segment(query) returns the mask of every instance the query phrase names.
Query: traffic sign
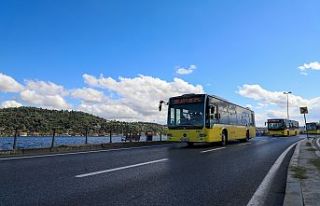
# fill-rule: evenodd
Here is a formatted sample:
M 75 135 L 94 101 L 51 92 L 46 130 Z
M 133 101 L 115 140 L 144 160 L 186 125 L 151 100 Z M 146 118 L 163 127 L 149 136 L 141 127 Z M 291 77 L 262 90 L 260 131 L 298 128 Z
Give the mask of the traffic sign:
M 308 108 L 306 107 L 300 107 L 300 113 L 303 114 L 308 114 Z

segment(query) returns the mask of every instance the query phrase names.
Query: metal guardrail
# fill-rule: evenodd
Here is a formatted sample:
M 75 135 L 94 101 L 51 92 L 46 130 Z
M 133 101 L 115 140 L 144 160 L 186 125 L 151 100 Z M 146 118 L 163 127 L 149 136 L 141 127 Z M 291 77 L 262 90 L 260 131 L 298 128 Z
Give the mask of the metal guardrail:
M 110 144 L 115 143 L 136 142 L 159 141 L 167 141 L 167 135 L 156 135 L 151 137 L 151 139 L 144 135 L 138 136 L 125 136 L 121 135 L 103 136 L 60 136 L 54 135 L 52 136 L 23 136 L 17 137 L 19 136 L 9 137 L 0 137 L 0 150 L 12 150 L 23 149 L 46 148 L 52 148 L 62 146 L 87 145 L 85 144 Z

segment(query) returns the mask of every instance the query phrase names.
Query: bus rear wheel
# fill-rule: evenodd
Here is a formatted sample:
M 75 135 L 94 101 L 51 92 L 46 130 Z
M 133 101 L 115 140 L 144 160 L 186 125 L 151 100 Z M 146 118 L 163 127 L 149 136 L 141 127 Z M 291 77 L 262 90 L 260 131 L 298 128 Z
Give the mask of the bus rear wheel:
M 221 137 L 221 144 L 220 142 L 221 146 L 226 146 L 227 142 L 227 132 L 225 131 L 223 131 Z
M 246 133 L 246 137 L 245 141 L 248 142 L 250 139 L 250 133 L 248 129 Z
M 194 143 L 192 142 L 187 142 L 187 146 L 189 147 L 193 147 L 194 145 Z

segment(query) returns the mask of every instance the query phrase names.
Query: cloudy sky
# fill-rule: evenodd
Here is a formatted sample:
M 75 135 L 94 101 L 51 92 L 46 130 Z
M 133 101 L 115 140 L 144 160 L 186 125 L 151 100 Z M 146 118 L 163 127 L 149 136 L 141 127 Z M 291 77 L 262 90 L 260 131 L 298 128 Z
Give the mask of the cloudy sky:
M 316 0 L 255 1 L 251 0 L 239 1 L 127 1 L 73 0 L 67 1 L 31 0 L 27 1 L 13 0 L 2 0 L 0 4 L 0 107 L 34 106 L 43 108 L 80 110 L 98 115 L 109 119 L 153 121 L 164 123 L 166 116 L 165 112 L 159 113 L 157 109 L 159 100 L 186 93 L 207 93 L 216 95 L 245 106 L 250 106 L 256 113 L 257 125 L 262 126 L 267 118 L 286 118 L 286 96 L 282 91 L 292 91 L 289 97 L 290 107 L 290 117 L 303 122 L 298 110 L 300 106 L 308 106 L 310 113 L 307 117 L 309 121 L 320 121 L 320 93 L 318 88 L 320 77 L 320 14 L 318 10 L 320 2 Z

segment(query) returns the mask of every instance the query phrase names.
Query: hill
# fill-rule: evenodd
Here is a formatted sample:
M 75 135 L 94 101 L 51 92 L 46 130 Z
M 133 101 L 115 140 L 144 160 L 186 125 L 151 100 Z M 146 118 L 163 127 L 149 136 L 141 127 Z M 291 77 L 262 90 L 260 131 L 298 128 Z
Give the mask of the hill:
M 20 134 L 25 134 L 37 136 L 38 135 L 51 135 L 54 128 L 58 134 L 71 135 L 83 135 L 87 129 L 90 135 L 106 135 L 110 133 L 110 130 L 113 133 L 137 133 L 149 131 L 160 132 L 165 132 L 165 127 L 158 124 L 142 122 L 129 122 L 111 121 L 86 113 L 77 111 L 57 110 L 53 110 L 31 107 L 20 107 L 16 108 L 6 108 L 0 109 L 0 136 L 13 135 L 16 128 Z

